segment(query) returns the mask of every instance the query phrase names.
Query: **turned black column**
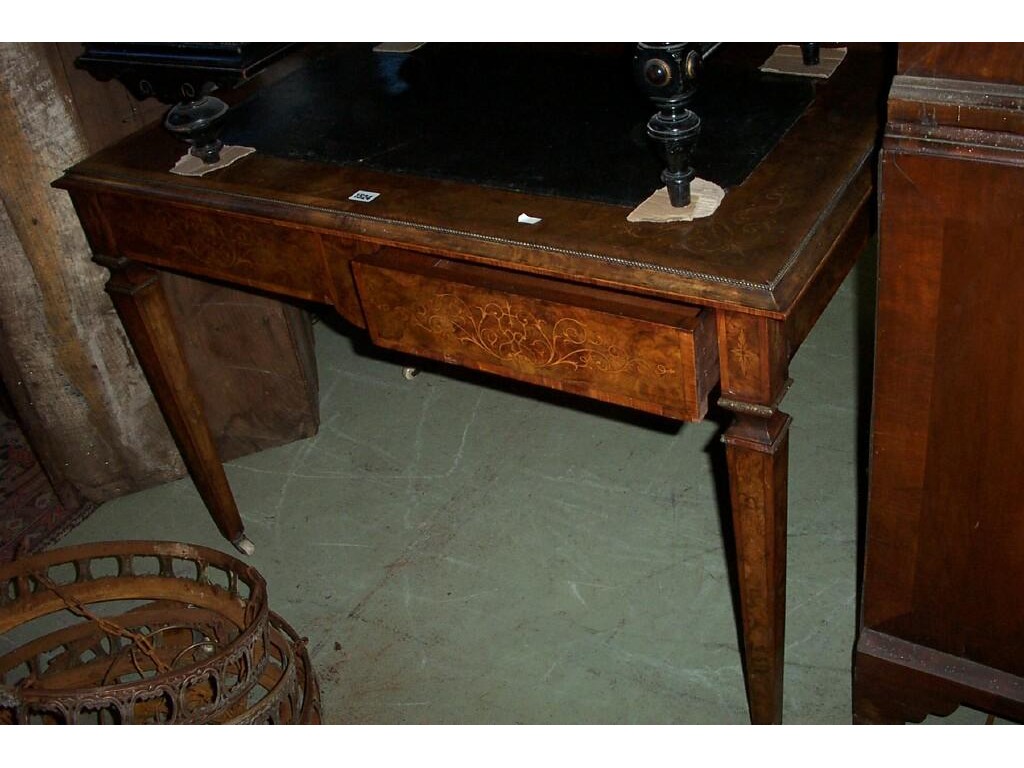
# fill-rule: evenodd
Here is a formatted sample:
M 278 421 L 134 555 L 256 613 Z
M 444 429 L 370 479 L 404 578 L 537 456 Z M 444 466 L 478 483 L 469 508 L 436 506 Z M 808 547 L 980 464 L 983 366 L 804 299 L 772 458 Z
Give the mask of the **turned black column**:
M 701 43 L 639 43 L 634 58 L 634 73 L 639 86 L 660 110 L 647 123 L 647 134 L 659 144 L 666 166 L 660 177 L 667 187 L 671 204 L 675 207 L 684 207 L 690 203 L 690 183 L 696 175 L 691 165 L 692 157 L 701 128 L 701 120 L 688 106 L 696 94 L 696 83 L 702 64 Z

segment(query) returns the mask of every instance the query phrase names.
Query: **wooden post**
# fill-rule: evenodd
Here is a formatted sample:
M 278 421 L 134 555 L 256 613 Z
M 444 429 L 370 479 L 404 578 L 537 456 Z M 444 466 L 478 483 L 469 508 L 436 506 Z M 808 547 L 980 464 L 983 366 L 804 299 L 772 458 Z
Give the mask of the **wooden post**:
M 4 44 L 0 46 L 0 180 L 0 269 L 5 277 L 0 283 L 0 370 L 28 438 L 64 504 L 75 506 L 84 498 L 101 501 L 126 490 L 178 476 L 184 470 L 142 374 L 132 358 L 123 331 L 103 290 L 105 271 L 94 264 L 68 195 L 49 186 L 62 170 L 88 153 L 67 101 L 57 88 L 41 44 Z
M 94 262 L 67 193 L 49 186 L 67 167 L 158 117 L 165 107 L 154 102 L 135 102 L 119 83 L 99 83 L 73 67 L 76 45 L 0 43 L 0 288 L 0 374 L 28 438 L 65 506 L 77 506 L 84 500 L 100 502 L 131 491 L 183 476 L 186 471 L 103 286 L 107 272 Z M 228 459 L 315 433 L 318 424 L 316 375 L 308 317 L 301 311 L 264 297 L 173 276 L 164 286 L 192 368 L 202 371 L 197 383 L 221 455 Z M 238 329 L 255 326 L 253 314 L 261 321 L 262 337 L 238 340 Z M 220 349 L 234 355 L 239 349 L 254 359 L 226 359 Z M 246 317 L 231 323 L 236 311 Z

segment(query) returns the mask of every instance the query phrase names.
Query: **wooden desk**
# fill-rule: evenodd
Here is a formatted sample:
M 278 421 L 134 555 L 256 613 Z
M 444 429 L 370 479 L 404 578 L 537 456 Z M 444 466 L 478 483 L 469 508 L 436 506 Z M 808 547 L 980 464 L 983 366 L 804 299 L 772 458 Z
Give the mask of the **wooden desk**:
M 789 383 L 789 361 L 849 270 L 869 235 L 882 71 L 877 53 L 853 49 L 834 77 L 821 84 L 811 105 L 747 180 L 729 192 L 714 216 L 691 223 L 627 224 L 628 208 L 559 197 L 537 196 L 449 181 L 284 159 L 258 153 L 201 179 L 168 174 L 183 147 L 157 129 L 144 132 L 71 168 L 58 185 L 70 192 L 98 262 L 111 269 L 108 289 L 201 494 L 222 534 L 242 550 L 250 546 L 192 385 L 157 276 L 165 269 L 249 287 L 276 295 L 329 304 L 378 345 L 685 421 L 703 419 L 712 390 L 720 388 L 719 404 L 736 415 L 724 436 L 729 468 L 751 719 L 758 724 L 781 721 L 785 588 L 788 434 L 791 418 L 779 409 Z M 348 199 L 357 189 L 382 193 L 370 204 Z M 516 223 L 522 212 L 544 219 L 537 226 Z

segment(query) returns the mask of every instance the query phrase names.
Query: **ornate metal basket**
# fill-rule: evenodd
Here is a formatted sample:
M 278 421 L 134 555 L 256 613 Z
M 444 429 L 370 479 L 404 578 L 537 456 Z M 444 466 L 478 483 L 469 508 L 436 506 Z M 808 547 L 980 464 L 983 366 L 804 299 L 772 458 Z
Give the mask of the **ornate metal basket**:
M 320 723 L 319 691 L 303 643 L 281 618 L 268 610 L 266 584 L 255 568 L 219 551 L 177 542 L 106 542 L 60 549 L 21 559 L 0 569 L 0 633 L 15 648 L 0 657 L 0 723 Z
M 269 662 L 255 686 L 251 689 L 244 708 L 229 712 L 230 717 L 217 721 L 229 724 L 321 724 L 321 717 L 318 685 L 310 664 L 304 641 L 275 613 L 270 613 L 271 629 L 269 651 Z

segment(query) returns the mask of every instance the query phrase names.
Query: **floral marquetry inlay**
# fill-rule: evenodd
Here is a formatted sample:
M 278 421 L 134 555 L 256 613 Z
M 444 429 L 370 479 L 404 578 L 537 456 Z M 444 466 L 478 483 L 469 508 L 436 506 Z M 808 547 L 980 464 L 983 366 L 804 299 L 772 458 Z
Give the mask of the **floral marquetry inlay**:
M 758 353 L 747 337 L 746 329 L 743 323 L 735 319 L 731 319 L 726 322 L 728 336 L 732 341 L 730 348 L 730 354 L 736 363 L 740 372 L 745 376 L 758 363 Z
M 708 370 L 717 373 L 713 332 L 713 317 L 636 298 L 618 298 L 596 291 L 467 265 L 429 264 L 402 254 L 383 254 L 376 263 L 354 262 L 353 269 L 370 337 L 379 346 L 681 420 L 696 421 L 703 417 L 707 407 Z
M 413 322 L 437 336 L 448 336 L 463 344 L 473 345 L 488 355 L 505 363 L 522 364 L 537 369 L 567 368 L 577 370 L 590 368 L 605 373 L 619 373 L 632 372 L 662 376 L 676 372 L 665 364 L 642 359 L 606 340 L 604 336 L 576 318 L 568 317 L 545 319 L 531 311 L 503 300 L 472 304 L 451 293 L 440 293 L 414 310 Z

